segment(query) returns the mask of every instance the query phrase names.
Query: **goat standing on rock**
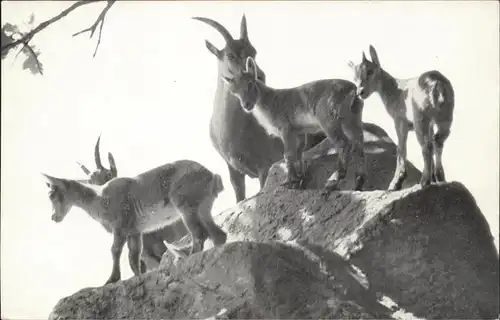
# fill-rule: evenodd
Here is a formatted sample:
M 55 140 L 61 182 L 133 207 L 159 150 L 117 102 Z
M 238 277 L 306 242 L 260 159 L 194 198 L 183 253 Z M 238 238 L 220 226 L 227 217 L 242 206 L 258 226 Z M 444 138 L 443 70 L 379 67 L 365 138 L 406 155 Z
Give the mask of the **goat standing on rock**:
M 253 116 L 246 113 L 240 108 L 238 99 L 231 95 L 226 84 L 222 81 L 221 76 L 228 76 L 238 74 L 244 69 L 247 57 L 255 59 L 257 52 L 251 43 L 248 35 L 246 17 L 242 15 L 239 39 L 234 39 L 225 27 L 212 19 L 200 17 L 193 17 L 193 19 L 200 21 L 214 28 L 224 37 L 225 45 L 224 49 L 219 49 L 208 41 L 205 42 L 207 49 L 218 59 L 218 80 L 210 123 L 210 138 L 214 147 L 226 162 L 237 203 L 245 199 L 245 175 L 259 179 L 260 187 L 264 187 L 270 167 L 282 158 L 283 152 L 283 146 L 280 140 L 268 135 L 265 131 L 257 122 Z M 308 135 L 307 147 L 311 147 L 324 139 L 324 134 L 320 133 L 313 136 Z M 256 74 L 259 80 L 265 83 L 265 73 L 257 67 Z
M 408 131 L 412 129 L 406 115 L 408 109 L 412 110 L 414 121 L 414 129 L 421 148 L 424 161 L 424 168 L 420 183 L 423 188 L 433 182 L 445 182 L 445 175 L 442 163 L 442 155 L 444 143 L 448 137 L 453 119 L 454 103 L 454 90 L 449 80 L 438 71 L 429 71 L 422 74 L 418 77 L 403 80 L 394 78 L 382 68 L 378 56 L 374 47 L 371 44 L 369 48 L 372 61 L 368 60 L 363 52 L 361 64 L 357 65 L 350 61 L 349 65 L 354 71 L 354 77 L 358 87 L 358 94 L 363 100 L 368 98 L 373 92 L 377 92 L 380 96 L 387 111 L 394 121 L 398 139 L 397 164 L 394 176 L 389 186 L 388 190 L 400 190 L 406 177 L 406 168 L 407 152 L 406 148 Z M 434 134 L 434 124 L 438 131 Z
M 115 178 L 100 186 L 82 183 L 75 180 L 60 179 L 43 174 L 50 189 L 49 195 L 53 208 L 52 220 L 60 223 L 73 206 L 79 207 L 100 223 L 109 232 L 113 234 L 113 244 L 111 249 L 113 261 L 112 273 L 105 284 L 117 282 L 121 278 L 120 265 L 120 258 L 124 244 L 128 243 L 130 267 L 136 276 L 144 273 L 140 266 L 140 258 L 142 247 L 142 234 L 155 231 L 182 218 L 192 236 L 192 253 L 202 251 L 205 240 L 210 237 L 215 245 L 223 245 L 226 241 L 226 233 L 216 225 L 210 212 L 214 201 L 223 188 L 221 177 L 213 173 L 198 163 L 190 160 L 181 160 L 152 169 L 133 178 Z
M 302 183 L 304 168 L 302 153 L 303 145 L 300 140 L 302 134 L 323 132 L 339 150 L 338 165 L 337 169 L 327 181 L 325 189 L 329 191 L 337 189 L 339 181 L 345 178 L 347 172 L 348 158 L 354 158 L 355 174 L 355 190 L 361 190 L 365 180 L 366 170 L 363 141 L 363 129 L 362 122 L 363 100 L 357 97 L 355 85 L 349 81 L 340 79 L 330 79 L 314 81 L 295 88 L 281 89 L 275 89 L 268 86 L 258 79 L 257 74 L 258 68 L 253 58 L 248 58 L 246 62 L 246 70 L 234 78 L 222 77 L 229 86 L 230 92 L 239 99 L 241 107 L 246 113 L 252 113 L 259 123 L 270 135 L 279 137 L 283 141 L 284 149 L 284 157 L 287 169 L 286 187 L 298 188 Z M 299 163 L 301 177 L 295 170 L 295 162 Z
M 182 219 L 177 219 L 176 221 L 154 232 L 143 234 L 143 243 L 141 265 L 141 269 L 143 273 L 147 271 L 148 265 L 151 270 L 155 265 L 158 266 L 165 251 L 168 250 L 177 258 L 188 255 L 190 250 L 189 246 L 179 248 L 172 245 L 170 243 L 189 233 Z M 101 186 L 118 176 L 118 172 L 114 158 L 110 151 L 108 154 L 108 160 L 110 165 L 110 169 L 105 168 L 102 163 L 99 150 L 100 144 L 100 134 L 94 149 L 94 154 L 96 169 L 92 172 L 84 165 L 77 161 L 78 165 L 89 178 L 77 181 Z M 144 259 L 150 262 L 147 264 Z

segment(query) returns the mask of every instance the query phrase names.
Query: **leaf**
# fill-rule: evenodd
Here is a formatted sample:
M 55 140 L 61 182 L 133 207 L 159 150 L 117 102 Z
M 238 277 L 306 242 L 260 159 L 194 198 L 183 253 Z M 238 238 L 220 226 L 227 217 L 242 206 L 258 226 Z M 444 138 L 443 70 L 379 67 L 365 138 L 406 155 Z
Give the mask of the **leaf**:
M 31 73 L 35 75 L 38 74 L 43 74 L 43 64 L 38 60 L 36 59 L 39 53 L 35 56 L 32 54 L 28 54 L 25 60 L 22 65 L 23 70 L 24 70 L 28 69 Z
M 14 41 L 13 36 L 11 35 L 7 35 L 3 28 L 2 27 L 1 34 L 1 47 L 10 43 Z M 1 59 L 3 59 L 7 56 L 10 51 L 11 50 L 6 50 L 1 52 Z
M 24 45 L 21 51 L 26 55 L 26 58 L 22 65 L 22 69 L 24 70 L 28 69 L 31 73 L 35 75 L 38 74 L 43 74 L 43 65 L 38 58 L 39 54 L 40 56 L 40 51 L 33 45 Z
M 2 27 L 2 33 L 6 32 L 13 33 L 20 33 L 19 28 L 17 26 L 10 23 L 5 23 Z
M 35 18 L 34 13 L 31 13 L 31 14 L 28 21 L 28 25 L 33 25 L 33 24 L 35 20 Z

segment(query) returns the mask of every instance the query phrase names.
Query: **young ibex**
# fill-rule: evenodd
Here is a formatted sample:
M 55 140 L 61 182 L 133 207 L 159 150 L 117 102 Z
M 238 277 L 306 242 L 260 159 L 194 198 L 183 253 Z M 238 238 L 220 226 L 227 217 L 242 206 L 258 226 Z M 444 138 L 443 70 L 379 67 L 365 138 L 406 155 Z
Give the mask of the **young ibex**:
M 128 243 L 130 267 L 136 276 L 143 273 L 140 267 L 140 258 L 142 247 L 142 234 L 152 232 L 170 224 L 181 217 L 193 238 L 191 253 L 202 251 L 206 238 L 210 237 L 216 246 L 226 243 L 226 233 L 216 225 L 210 212 L 214 201 L 223 188 L 221 177 L 213 173 L 198 163 L 190 160 L 181 160 L 152 169 L 133 178 L 115 178 L 100 186 L 82 183 L 75 180 L 57 178 L 43 174 L 50 189 L 49 195 L 53 208 L 52 220 L 60 223 L 73 206 L 79 207 L 100 223 L 109 232 L 113 234 L 113 244 L 111 249 L 113 261 L 112 273 L 105 284 L 117 282 L 121 277 L 119 261 L 124 244 Z
M 245 200 L 245 175 L 259 179 L 260 187 L 264 186 L 270 167 L 282 158 L 283 152 L 283 146 L 280 140 L 268 135 L 252 116 L 246 113 L 240 108 L 238 100 L 228 92 L 228 86 L 221 80 L 221 76 L 230 76 L 238 74 L 244 69 L 246 60 L 249 56 L 255 59 L 257 52 L 249 40 L 245 15 L 242 16 L 239 39 L 234 39 L 225 27 L 211 19 L 199 17 L 192 18 L 207 24 L 215 29 L 223 36 L 226 43 L 221 51 L 208 41 L 205 42 L 207 49 L 218 59 L 218 79 L 210 125 L 210 136 L 213 146 L 226 162 L 230 176 L 230 180 L 234 190 L 237 202 Z M 324 139 L 324 133 L 309 137 L 308 148 Z M 259 80 L 265 83 L 265 74 L 259 67 L 256 72 Z
M 349 65 L 354 71 L 354 77 L 358 87 L 358 95 L 363 99 L 367 99 L 374 91 L 379 94 L 387 111 L 394 121 L 398 139 L 397 165 L 394 176 L 387 190 L 400 190 L 406 177 L 406 166 L 407 152 L 406 148 L 408 131 L 412 129 L 406 115 L 408 110 L 412 110 L 414 121 L 413 126 L 419 143 L 421 147 L 424 161 L 424 168 L 420 183 L 424 187 L 433 182 L 445 182 L 445 175 L 442 163 L 442 155 L 444 143 L 448 137 L 453 119 L 454 101 L 454 90 L 449 80 L 438 71 L 427 71 L 417 77 L 403 80 L 394 78 L 382 68 L 374 46 L 370 45 L 369 49 L 372 62 L 368 60 L 363 51 L 361 64 L 357 65 L 350 61 Z M 434 124 L 438 129 L 434 135 Z
M 182 219 L 178 219 L 174 222 L 156 231 L 143 235 L 143 246 L 141 264 L 141 269 L 144 273 L 147 269 L 147 265 L 151 269 L 157 267 L 160 263 L 163 255 L 167 249 L 173 254 L 186 255 L 189 248 L 184 248 L 179 251 L 180 248 L 175 248 L 172 246 L 168 246 L 168 244 L 179 239 L 188 234 L 188 231 Z M 77 163 L 88 177 L 88 179 L 77 181 L 101 186 L 112 179 L 117 177 L 118 173 L 113 155 L 109 151 L 108 158 L 110 165 L 110 169 L 106 169 L 102 164 L 100 154 L 100 134 L 94 149 L 94 156 L 97 169 L 92 172 L 84 165 L 78 162 Z
M 348 157 L 354 159 L 355 175 L 355 190 L 361 190 L 365 179 L 365 161 L 364 157 L 362 119 L 363 101 L 356 96 L 356 86 L 347 80 L 337 79 L 330 79 L 314 81 L 294 88 L 280 89 L 271 88 L 257 78 L 257 66 L 253 58 L 248 58 L 246 62 L 246 70 L 233 78 L 223 77 L 223 81 L 228 84 L 230 92 L 239 100 L 241 109 L 252 114 L 269 135 L 278 136 L 284 143 L 284 158 L 287 170 L 285 185 L 295 188 L 301 184 L 301 180 L 294 167 L 295 162 L 299 162 L 300 174 L 304 173 L 302 156 L 303 146 L 299 139 L 300 135 L 306 133 L 315 133 L 323 131 L 339 150 L 338 168 L 327 181 L 325 189 L 329 191 L 337 189 L 339 180 L 344 179 L 347 172 Z

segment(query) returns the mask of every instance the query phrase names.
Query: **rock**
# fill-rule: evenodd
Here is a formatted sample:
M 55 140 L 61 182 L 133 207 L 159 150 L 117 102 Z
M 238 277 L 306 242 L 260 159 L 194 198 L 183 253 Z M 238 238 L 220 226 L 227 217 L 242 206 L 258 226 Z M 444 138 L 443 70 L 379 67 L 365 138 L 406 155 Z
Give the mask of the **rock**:
M 420 318 L 496 318 L 499 313 L 498 291 L 499 271 L 498 254 L 487 222 L 469 191 L 459 182 L 428 186 L 423 190 L 419 185 L 396 192 L 381 191 L 359 192 L 347 191 L 333 192 L 326 201 L 317 190 L 290 190 L 282 187 L 269 192 L 264 192 L 238 205 L 237 209 L 228 210 L 215 218 L 216 222 L 229 232 L 229 241 L 295 240 L 315 244 L 337 254 L 357 267 L 366 275 L 369 286 L 381 296 L 390 297 L 401 308 Z
M 165 245 L 164 241 L 171 243 L 179 240 L 186 236 L 188 232 L 186 227 L 181 219 L 179 219 L 172 224 L 164 227 L 163 228 L 143 236 L 143 246 L 142 259 L 145 263 L 148 271 L 156 269 L 159 265 L 162 257 L 167 250 L 167 246 Z
M 164 318 L 217 318 L 246 318 L 340 318 L 347 315 L 361 318 L 388 317 L 392 310 L 377 303 L 376 294 L 362 286 L 356 276 L 356 272 L 349 263 L 338 256 L 319 247 L 311 246 L 312 250 L 298 244 L 235 242 L 221 247 L 211 249 L 191 256 L 181 262 L 169 277 L 162 271 L 151 272 L 142 276 L 100 288 L 86 288 L 72 296 L 61 300 L 48 318 L 60 320 L 74 318 L 83 319 Z
M 396 148 L 385 132 L 376 125 L 364 124 L 368 164 L 368 174 L 365 186 L 368 191 L 359 192 L 351 191 L 351 180 L 340 186 L 343 190 L 324 197 L 320 189 L 335 167 L 335 155 L 319 156 L 332 150 L 327 139 L 307 152 L 307 157 L 314 160 L 309 167 L 305 190 L 291 190 L 279 186 L 285 177 L 279 163 L 272 167 L 266 186 L 261 192 L 214 217 L 215 222 L 228 232 L 228 243 L 215 249 L 209 240 L 205 244 L 205 251 L 176 261 L 166 251 L 159 268 L 143 275 L 100 288 L 87 288 L 60 300 L 51 313 L 49 319 L 188 318 L 214 319 L 253 318 L 414 318 L 496 319 L 499 314 L 499 258 L 489 226 L 470 192 L 459 181 L 433 185 L 422 189 L 418 184 L 421 172 L 408 163 L 408 177 L 402 190 L 394 192 L 385 191 L 394 172 Z M 182 246 L 191 244 L 189 235 L 173 243 Z
M 429 318 L 496 318 L 498 314 L 498 257 L 488 225 L 472 196 L 462 184 L 455 182 L 422 188 L 418 186 L 396 192 L 378 191 L 362 192 L 342 191 L 333 193 L 327 200 L 316 190 L 299 191 L 282 188 L 258 195 L 242 203 L 235 209 L 223 213 L 215 219 L 229 234 L 230 243 L 185 258 L 175 266 L 159 269 L 134 278 L 100 288 L 88 288 L 61 300 L 53 310 L 50 319 L 89 318 L 109 319 L 128 318 L 213 318 L 220 313 L 222 318 Z
M 362 190 L 386 190 L 394 174 L 396 163 L 396 146 L 385 131 L 380 127 L 374 124 L 368 123 L 364 123 L 364 132 L 365 154 L 367 170 L 367 179 Z M 304 187 L 307 189 L 321 189 L 325 185 L 326 181 L 333 173 L 337 167 L 337 161 L 338 155 L 332 143 L 327 138 L 317 145 L 304 153 L 304 159 L 306 163 L 306 171 L 304 179 Z M 269 171 L 268 177 L 263 191 L 268 191 L 280 186 L 285 180 L 285 168 L 284 161 L 282 160 L 273 165 Z M 413 164 L 407 161 L 407 172 L 408 176 L 403 184 L 403 188 L 410 187 L 420 182 L 421 173 Z M 340 190 L 352 190 L 354 187 L 354 172 L 349 167 L 346 179 L 339 184 Z

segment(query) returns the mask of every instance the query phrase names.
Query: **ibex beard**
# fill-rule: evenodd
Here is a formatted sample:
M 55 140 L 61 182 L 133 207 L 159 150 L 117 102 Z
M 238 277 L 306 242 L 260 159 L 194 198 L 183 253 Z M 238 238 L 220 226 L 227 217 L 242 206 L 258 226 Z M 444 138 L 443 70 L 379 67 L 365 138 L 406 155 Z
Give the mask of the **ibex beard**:
M 135 276 L 144 273 L 140 266 L 140 259 L 142 247 L 142 235 L 155 231 L 182 219 L 192 237 L 192 245 L 191 254 L 202 251 L 205 241 L 209 236 L 216 246 L 226 243 L 227 234 L 213 222 L 211 211 L 213 203 L 224 187 L 220 176 L 211 172 L 200 164 L 189 160 L 180 160 L 151 170 L 132 178 L 115 178 L 101 186 L 82 183 L 75 180 L 56 178 L 43 174 L 50 189 L 49 195 L 53 208 L 52 221 L 61 222 L 72 207 L 76 206 L 81 208 L 113 235 L 113 243 L 111 249 L 113 264 L 111 275 L 105 284 L 118 282 L 121 277 L 119 262 L 123 247 L 127 243 L 129 251 L 129 264 Z
M 287 170 L 286 187 L 297 188 L 302 185 L 304 172 L 303 155 L 304 147 L 303 138 L 305 134 L 325 133 L 339 151 L 337 169 L 328 180 L 325 186 L 326 191 L 336 190 L 340 180 L 345 179 L 349 157 L 354 159 L 355 173 L 355 190 L 361 190 L 365 180 L 366 170 L 363 141 L 363 131 L 362 120 L 363 100 L 356 95 L 356 86 L 349 81 L 340 79 L 331 79 L 314 81 L 294 88 L 276 89 L 269 87 L 256 77 L 258 68 L 253 58 L 248 58 L 246 62 L 246 70 L 232 78 L 223 77 L 224 81 L 228 84 L 230 92 L 239 99 L 241 107 L 247 112 L 252 113 L 262 127 L 271 135 L 277 136 L 282 140 L 284 147 L 284 158 Z M 298 161 L 300 175 L 294 167 Z

